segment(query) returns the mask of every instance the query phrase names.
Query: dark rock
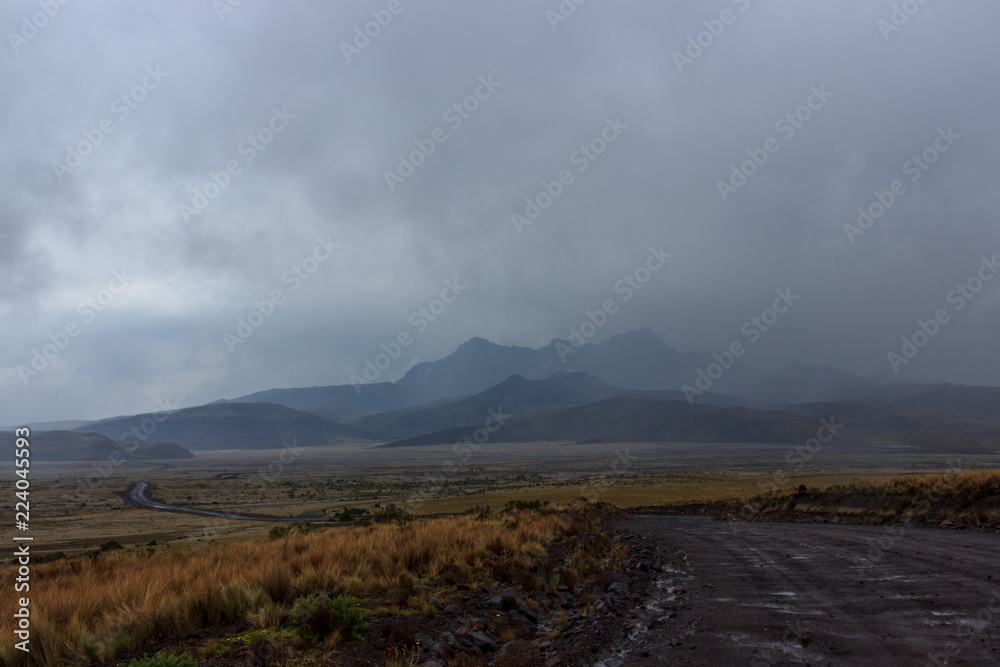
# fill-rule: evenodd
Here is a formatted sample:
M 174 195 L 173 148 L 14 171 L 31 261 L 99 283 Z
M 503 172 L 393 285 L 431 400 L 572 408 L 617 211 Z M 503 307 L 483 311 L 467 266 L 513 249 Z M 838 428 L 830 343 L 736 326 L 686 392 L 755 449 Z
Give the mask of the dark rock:
M 531 624 L 537 624 L 538 620 L 537 613 L 530 608 L 526 603 L 518 608 L 518 612 L 525 617 L 526 617 Z
M 442 602 L 436 597 L 431 597 L 427 602 L 436 609 L 441 610 L 444 606 Z
M 522 615 L 516 610 L 511 610 L 507 612 L 507 616 L 510 622 L 516 625 L 526 626 L 531 624 L 526 617 Z
M 552 606 L 552 602 L 550 598 L 544 593 L 539 591 L 534 593 L 533 597 L 542 607 L 547 608 Z
M 523 599 L 514 588 L 505 588 L 500 593 L 500 598 L 502 601 L 502 607 L 504 611 L 518 608 L 525 604 Z
M 436 642 L 431 647 L 431 653 L 434 657 L 446 662 L 451 659 L 453 655 L 451 648 L 445 642 Z
M 456 604 L 453 603 L 446 606 L 443 611 L 447 614 L 458 614 L 460 611 L 460 607 Z
M 496 659 L 497 663 L 503 664 L 502 661 L 511 659 L 515 655 L 516 649 L 516 641 L 508 641 L 499 650 Z
M 469 637 L 472 642 L 483 651 L 488 652 L 496 651 L 498 647 L 495 641 L 483 632 L 473 631 L 469 633 Z
M 624 595 L 628 595 L 629 591 L 629 586 L 620 582 L 614 582 L 608 586 L 607 592 L 614 594 Z

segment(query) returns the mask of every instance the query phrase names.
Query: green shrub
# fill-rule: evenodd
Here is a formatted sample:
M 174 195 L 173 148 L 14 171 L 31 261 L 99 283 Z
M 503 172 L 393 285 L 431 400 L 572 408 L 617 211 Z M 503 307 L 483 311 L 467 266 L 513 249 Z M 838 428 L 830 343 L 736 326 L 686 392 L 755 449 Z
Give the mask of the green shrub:
M 36 563 L 43 563 L 52 562 L 60 560 L 66 559 L 67 557 L 65 553 L 61 551 L 36 557 L 32 555 L 32 560 Z
M 543 506 L 542 501 L 538 500 L 527 501 L 519 500 L 512 500 L 507 502 L 505 510 L 506 512 L 517 511 L 535 511 L 540 510 Z
M 390 503 L 378 511 L 372 516 L 372 520 L 376 523 L 388 523 L 392 522 L 405 523 L 413 517 L 402 508 L 393 503 Z
M 197 661 L 193 658 L 187 655 L 177 656 L 170 656 L 162 654 L 158 654 L 153 657 L 144 656 L 142 659 L 134 659 L 128 665 L 128 667 L 197 667 Z
M 296 601 L 290 613 L 293 622 L 299 625 L 315 638 L 321 639 L 337 630 L 343 630 L 350 636 L 357 637 L 368 628 L 354 598 L 343 596 L 332 598 L 326 594 L 313 594 L 300 598 Z
M 291 529 L 290 526 L 282 525 L 272 527 L 269 531 L 268 534 L 269 539 L 273 540 L 280 539 L 288 535 Z

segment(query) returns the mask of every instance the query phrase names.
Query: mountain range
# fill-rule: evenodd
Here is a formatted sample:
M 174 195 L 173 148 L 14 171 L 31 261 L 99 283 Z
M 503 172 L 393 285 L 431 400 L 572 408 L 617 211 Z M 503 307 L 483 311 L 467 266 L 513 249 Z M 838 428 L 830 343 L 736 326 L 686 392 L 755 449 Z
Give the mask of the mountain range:
M 1000 387 L 952 387 L 900 382 L 892 377 L 865 378 L 826 366 L 792 364 L 776 370 L 760 370 L 709 352 L 677 352 L 651 330 L 641 329 L 613 336 L 596 345 L 556 339 L 541 349 L 500 345 L 474 337 L 440 360 L 417 364 L 397 382 L 274 389 L 167 413 L 135 415 L 82 423 L 58 422 L 49 428 L 62 434 L 48 446 L 56 458 L 73 457 L 73 446 L 81 458 L 106 456 L 108 444 L 91 436 L 125 440 L 133 433 L 148 441 L 166 440 L 183 451 L 278 448 L 293 439 L 297 446 L 335 445 L 353 442 L 397 446 L 454 443 L 491 424 L 490 442 L 720 442 L 797 443 L 814 436 L 820 417 L 836 415 L 849 433 L 840 442 L 888 444 L 922 450 L 1000 451 Z M 161 449 L 164 456 L 178 456 L 178 449 Z

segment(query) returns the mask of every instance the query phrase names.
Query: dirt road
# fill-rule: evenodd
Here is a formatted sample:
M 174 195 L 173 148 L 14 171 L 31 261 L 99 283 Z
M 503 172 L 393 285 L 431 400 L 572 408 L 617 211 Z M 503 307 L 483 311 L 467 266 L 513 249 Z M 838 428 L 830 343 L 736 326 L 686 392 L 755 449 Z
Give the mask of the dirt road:
M 616 524 L 635 539 L 635 549 L 645 550 L 658 573 L 647 597 L 634 599 L 627 621 L 634 627 L 630 637 L 594 663 L 602 666 L 679 664 L 718 665 L 1000 665 L 1000 535 L 958 530 L 818 524 L 736 523 L 701 517 L 646 516 Z

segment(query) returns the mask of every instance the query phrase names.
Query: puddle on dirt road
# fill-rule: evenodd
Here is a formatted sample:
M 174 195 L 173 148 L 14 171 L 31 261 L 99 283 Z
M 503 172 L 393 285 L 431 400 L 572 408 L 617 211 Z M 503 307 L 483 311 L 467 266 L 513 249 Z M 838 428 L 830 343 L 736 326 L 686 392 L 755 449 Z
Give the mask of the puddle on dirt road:
M 788 603 L 770 603 L 766 602 L 754 603 L 741 603 L 741 606 L 755 608 L 760 608 L 772 610 L 783 614 L 807 616 L 823 616 L 824 612 L 817 610 L 801 610 L 793 609 Z
M 675 602 L 684 590 L 683 582 L 695 577 L 682 570 L 661 564 L 662 573 L 654 582 L 650 596 L 638 616 L 632 622 L 632 627 L 627 636 L 626 645 L 607 657 L 594 663 L 594 667 L 618 667 L 632 651 L 636 649 L 644 636 L 648 634 L 650 627 L 669 619 L 674 610 L 663 607 Z

